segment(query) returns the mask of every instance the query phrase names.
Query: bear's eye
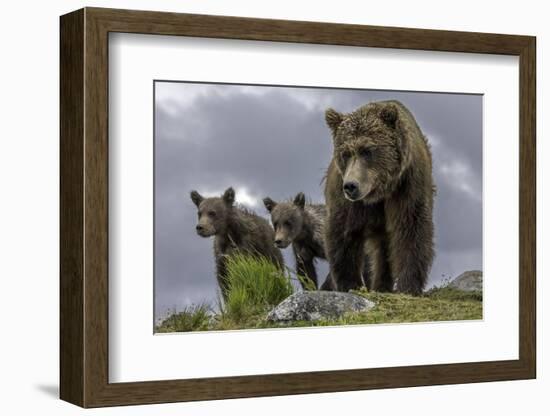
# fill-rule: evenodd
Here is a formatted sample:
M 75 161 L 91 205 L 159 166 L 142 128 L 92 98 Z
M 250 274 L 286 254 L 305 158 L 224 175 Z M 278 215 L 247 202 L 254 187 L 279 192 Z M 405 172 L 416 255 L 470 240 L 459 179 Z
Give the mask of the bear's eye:
M 208 211 L 208 216 L 213 218 L 216 217 L 216 212 L 214 211 Z
M 346 151 L 342 153 L 342 158 L 345 162 L 346 161 L 351 158 L 351 153 L 348 151 Z
M 361 158 L 362 157 L 366 159 L 370 159 L 372 157 L 372 153 L 371 149 L 365 148 L 360 151 Z
M 290 227 L 291 226 L 291 222 L 287 220 L 288 221 L 285 221 L 283 225 L 286 227 Z

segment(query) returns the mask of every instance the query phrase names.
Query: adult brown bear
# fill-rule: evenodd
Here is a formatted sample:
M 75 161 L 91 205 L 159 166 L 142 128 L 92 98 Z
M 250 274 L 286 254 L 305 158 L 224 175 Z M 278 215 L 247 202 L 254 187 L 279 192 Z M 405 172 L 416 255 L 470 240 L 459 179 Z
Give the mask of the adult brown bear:
M 333 287 L 341 291 L 356 289 L 364 285 L 373 290 L 402 292 L 417 295 L 422 294 L 434 256 L 433 239 L 434 230 L 432 216 L 434 192 L 430 147 L 410 111 L 398 101 L 382 101 L 368 104 L 348 114 L 343 114 L 329 108 L 326 112 L 326 121 L 332 132 L 334 149 L 333 158 L 328 169 L 325 191 L 328 214 L 325 239 Z M 366 253 L 370 267 L 368 276 L 362 276 Z

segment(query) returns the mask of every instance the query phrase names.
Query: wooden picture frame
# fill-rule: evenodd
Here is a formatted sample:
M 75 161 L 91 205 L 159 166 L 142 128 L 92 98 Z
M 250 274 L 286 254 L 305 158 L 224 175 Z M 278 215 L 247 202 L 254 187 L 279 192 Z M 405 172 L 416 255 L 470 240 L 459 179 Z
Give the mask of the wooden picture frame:
M 86 8 L 62 16 L 60 20 L 60 43 L 61 89 L 60 94 L 61 186 L 60 299 L 60 395 L 62 399 L 83 407 L 93 407 L 327 392 L 536 378 L 536 175 L 536 151 L 535 146 L 536 110 L 535 67 L 536 42 L 535 37 L 525 36 L 412 29 L 246 18 L 90 8 Z M 519 300 L 519 359 L 515 360 L 330 371 L 127 383 L 109 383 L 108 374 L 108 139 L 108 36 L 110 32 L 305 43 L 509 55 L 518 56 L 520 69 L 519 92 L 520 147 Z

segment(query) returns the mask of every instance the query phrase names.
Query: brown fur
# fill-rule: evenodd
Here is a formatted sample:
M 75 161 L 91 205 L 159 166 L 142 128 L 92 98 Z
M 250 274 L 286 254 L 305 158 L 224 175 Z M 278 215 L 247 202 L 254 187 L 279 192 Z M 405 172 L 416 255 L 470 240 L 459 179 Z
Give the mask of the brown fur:
M 256 256 L 263 256 L 270 260 L 280 268 L 285 267 L 281 251 L 273 245 L 274 233 L 268 221 L 245 209 L 234 205 L 235 194 L 233 188 L 228 188 L 221 197 L 204 198 L 196 191 L 192 191 L 190 195 L 192 200 L 198 208 L 198 215 L 197 234 L 203 237 L 214 236 L 214 254 L 216 265 L 217 280 L 224 299 L 227 291 L 226 273 L 226 257 L 236 252 L 244 252 Z
M 304 194 L 300 192 L 296 196 L 293 201 L 276 202 L 268 197 L 264 198 L 264 205 L 270 213 L 273 226 L 275 231 L 274 244 L 278 247 L 283 249 L 292 244 L 296 265 L 296 271 L 299 275 L 306 276 L 314 282 L 316 287 L 318 286 L 315 262 L 317 258 L 326 259 L 324 244 L 324 230 L 326 214 L 326 209 L 324 205 L 306 203 Z
M 325 191 L 328 213 L 326 232 L 326 247 L 334 288 L 345 291 L 357 288 L 365 284 L 371 289 L 385 291 L 394 290 L 415 295 L 422 294 L 434 256 L 433 241 L 433 222 L 432 217 L 434 189 L 430 148 L 411 113 L 398 101 L 382 101 L 368 104 L 349 114 L 342 114 L 328 108 L 325 120 L 332 131 L 334 147 L 333 158 L 328 169 Z M 362 276 L 365 259 L 364 253 L 369 258 L 369 276 Z

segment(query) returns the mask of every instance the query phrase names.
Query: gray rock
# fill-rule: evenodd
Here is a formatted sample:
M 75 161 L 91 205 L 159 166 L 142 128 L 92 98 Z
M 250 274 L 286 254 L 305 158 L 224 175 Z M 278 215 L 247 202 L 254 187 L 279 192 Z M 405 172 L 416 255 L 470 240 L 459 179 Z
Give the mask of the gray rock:
M 305 291 L 293 294 L 282 302 L 269 312 L 266 319 L 275 322 L 310 321 L 315 321 L 323 319 L 336 319 L 350 312 L 364 312 L 372 309 L 375 305 L 373 302 L 361 296 L 351 293 L 320 291 Z
M 463 273 L 450 282 L 448 286 L 454 288 L 464 291 L 483 291 L 483 283 L 482 272 L 478 270 L 474 270 L 472 271 L 467 271 Z

